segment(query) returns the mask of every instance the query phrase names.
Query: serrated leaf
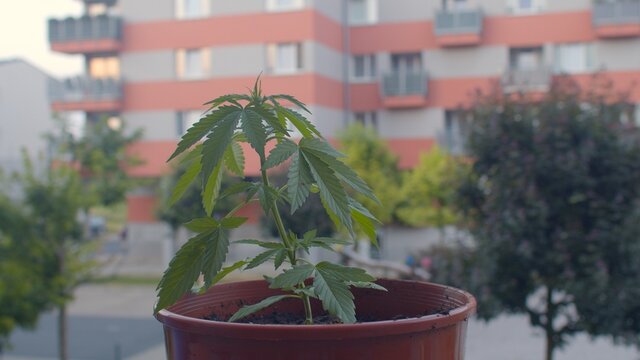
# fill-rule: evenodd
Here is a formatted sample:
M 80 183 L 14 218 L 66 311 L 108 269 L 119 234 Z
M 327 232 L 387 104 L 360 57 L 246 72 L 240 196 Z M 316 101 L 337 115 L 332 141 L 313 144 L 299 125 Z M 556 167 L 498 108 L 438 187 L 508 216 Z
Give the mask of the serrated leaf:
M 311 114 L 311 113 L 304 103 L 300 101 L 296 98 L 290 95 L 284 94 L 276 94 L 278 95 L 274 95 L 270 96 L 270 98 L 278 100 L 285 100 L 290 102 L 299 107 L 308 113 Z
M 178 159 L 179 164 L 186 164 L 197 159 L 199 160 L 202 154 L 201 155 L 202 149 L 202 144 L 200 143 L 192 148 L 188 153 Z
M 207 102 L 202 105 L 209 105 L 210 108 L 215 108 L 224 103 L 225 102 L 231 102 L 236 105 L 239 106 L 238 101 L 242 100 L 249 101 L 252 99 L 248 96 L 243 94 L 227 94 L 214 99 Z
M 315 269 L 313 265 L 309 264 L 304 264 L 300 265 L 297 265 L 292 268 L 287 270 L 275 277 L 270 285 L 270 288 L 275 289 L 289 289 L 294 287 L 302 283 L 307 279 L 313 275 Z
M 261 206 L 265 214 L 265 217 L 269 215 L 273 203 L 278 200 L 279 192 L 275 189 L 270 186 L 266 186 L 262 183 L 258 191 L 258 198 Z
M 242 147 L 234 140 L 229 147 L 225 150 L 224 159 L 226 168 L 233 173 L 240 177 L 244 176 L 245 159 Z
M 270 249 L 268 250 L 263 252 L 257 255 L 252 259 L 250 261 L 246 267 L 246 270 L 254 268 L 264 263 L 272 258 L 279 250 L 277 249 Z
M 316 153 L 319 153 L 318 156 L 324 159 L 320 154 L 328 155 L 330 157 L 335 159 L 342 158 L 346 156 L 335 149 L 329 143 L 322 139 L 311 138 L 300 139 L 299 146 L 302 149 L 309 150 Z
M 318 298 L 321 302 L 324 309 L 332 315 L 340 319 L 343 323 L 350 324 L 356 322 L 355 311 L 355 305 L 353 300 L 353 296 L 345 282 L 341 279 L 331 270 L 321 267 L 317 265 L 313 285 Z
M 210 217 L 206 217 L 204 218 L 200 218 L 194 219 L 184 224 L 185 227 L 191 231 L 198 233 L 202 233 L 204 232 L 213 230 L 219 226 L 219 223 L 214 219 Z
M 221 170 L 222 164 L 223 163 L 219 163 L 213 170 L 206 182 L 206 184 L 202 197 L 203 206 L 207 215 L 211 216 L 217 200 L 219 193 L 222 181 L 222 176 L 223 174 Z
M 247 182 L 238 182 L 240 183 L 235 183 L 227 188 L 220 194 L 219 199 L 225 198 L 229 196 L 241 193 L 252 187 L 254 184 Z
M 316 229 L 312 229 L 303 234 L 303 239 L 309 241 L 313 240 L 315 237 L 316 239 L 317 231 Z
M 243 240 L 239 240 L 232 242 L 235 244 L 256 245 L 265 248 L 272 249 L 281 248 L 283 247 L 282 243 L 274 242 L 266 242 L 258 240 L 252 239 L 241 239 Z
M 206 247 L 204 253 L 203 264 L 203 268 L 202 272 L 204 276 L 205 283 L 211 283 L 221 269 L 227 255 L 229 246 L 229 231 L 223 228 L 217 228 L 206 239 Z
M 367 273 L 364 269 L 353 267 L 349 267 L 324 261 L 316 265 L 316 269 L 321 270 L 327 273 L 331 274 L 338 279 L 345 281 L 362 282 L 371 282 L 376 280 L 376 278 Z
M 252 305 L 245 306 L 238 310 L 229 320 L 229 322 L 234 322 L 270 306 L 277 302 L 287 298 L 298 298 L 298 296 L 292 295 L 277 295 L 265 299 L 256 304 Z
M 365 288 L 378 290 L 387 292 L 387 289 L 373 282 L 357 282 L 349 281 L 345 283 L 348 284 L 346 285 L 361 288 Z
M 242 118 L 242 129 L 250 145 L 259 154 L 261 161 L 265 158 L 264 148 L 265 149 L 267 134 L 261 116 L 254 111 L 244 110 Z
M 201 163 L 198 161 L 194 161 L 188 168 L 184 174 L 182 175 L 176 183 L 169 201 L 168 206 L 173 206 L 177 201 L 181 199 L 191 184 L 195 179 L 200 172 L 201 168 Z
M 234 229 L 239 227 L 247 221 L 249 219 L 246 217 L 226 217 L 220 220 L 220 222 L 223 228 L 228 229 Z
M 173 304 L 189 291 L 200 275 L 203 261 L 204 248 L 206 247 L 206 242 L 207 232 L 196 236 L 187 241 L 178 251 L 170 263 L 157 287 L 158 293 L 158 299 L 154 311 L 155 313 Z
M 229 113 L 226 117 L 218 122 L 207 137 L 203 144 L 202 155 L 202 170 L 206 177 L 218 166 L 222 163 L 225 152 L 230 145 L 236 128 L 243 112 L 241 109 L 235 108 L 235 111 Z
M 257 106 L 252 108 L 248 111 L 253 111 L 259 115 L 274 131 L 277 134 L 281 136 L 289 136 L 289 133 L 286 127 L 286 124 L 282 124 L 280 120 L 277 115 L 273 113 L 270 109 L 268 109 L 261 107 Z
M 313 177 L 320 190 L 320 195 L 327 205 L 339 219 L 341 223 L 349 229 L 352 227 L 351 218 L 347 195 L 340 182 L 331 168 L 314 153 L 308 152 L 301 148 L 301 152 L 306 160 Z
M 175 150 L 168 160 L 168 162 L 195 144 L 208 134 L 209 132 L 221 122 L 228 118 L 229 115 L 240 110 L 238 107 L 232 106 L 224 106 L 212 112 L 198 121 L 190 128 L 187 131 L 182 137 Z
M 351 215 L 354 221 L 358 224 L 360 228 L 370 240 L 376 248 L 379 246 L 377 241 L 377 237 L 375 225 L 374 225 L 373 221 L 366 216 L 355 209 L 351 208 Z
M 301 115 L 291 110 L 278 105 L 274 107 L 279 119 L 286 121 L 288 120 L 300 133 L 304 138 L 308 138 L 313 137 L 313 130 L 317 131 L 313 125 Z
M 265 170 L 279 165 L 284 162 L 288 159 L 298 150 L 298 146 L 293 142 L 286 139 L 282 139 L 270 153 L 263 167 Z
M 283 264 L 286 259 L 287 253 L 288 253 L 286 249 L 282 248 L 283 249 L 279 249 L 274 258 L 274 269 L 277 270 Z
M 230 266 L 222 268 L 210 282 L 205 284 L 200 290 L 199 293 L 202 294 L 212 286 L 219 282 L 225 277 L 234 271 L 239 269 L 248 263 L 243 260 L 237 262 Z
M 292 214 L 304 204 L 310 193 L 309 188 L 313 181 L 311 173 L 304 157 L 298 152 L 293 155 L 292 162 L 289 169 L 288 176 L 288 191 Z

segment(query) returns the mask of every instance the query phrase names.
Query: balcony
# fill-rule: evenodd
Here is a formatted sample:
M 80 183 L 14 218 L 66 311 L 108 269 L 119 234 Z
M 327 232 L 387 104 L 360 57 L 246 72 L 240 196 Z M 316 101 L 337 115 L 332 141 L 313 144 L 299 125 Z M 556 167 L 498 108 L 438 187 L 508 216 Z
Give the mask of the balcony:
M 122 85 L 119 79 L 107 78 L 101 79 L 84 76 L 78 76 L 61 80 L 52 80 L 49 85 L 49 97 L 54 111 L 75 111 L 98 112 L 116 112 L 121 110 L 123 96 Z
M 385 107 L 390 108 L 413 108 L 426 106 L 426 98 L 428 90 L 427 75 L 423 70 L 415 71 L 399 72 L 397 71 L 384 75 L 382 79 L 382 102 Z
M 640 36 L 640 0 L 617 0 L 619 1 L 607 2 L 598 1 L 594 3 L 592 14 L 594 28 L 597 35 L 602 38 L 620 38 Z
M 517 92 L 531 92 L 544 91 L 548 90 L 552 80 L 552 72 L 550 68 L 545 66 L 539 66 L 541 67 L 530 69 L 510 69 L 506 71 L 502 78 L 501 82 L 504 92 L 508 93 Z
M 121 45 L 122 21 L 119 17 L 105 15 L 97 16 L 83 16 L 79 18 L 67 18 L 63 20 L 49 19 L 49 39 L 52 50 L 65 53 L 74 54 L 99 53 L 118 52 Z
M 483 26 L 483 12 L 479 9 L 473 10 L 439 10 L 436 14 L 434 27 L 436 36 L 436 40 L 442 47 L 454 47 L 476 45 L 481 42 L 481 38 Z

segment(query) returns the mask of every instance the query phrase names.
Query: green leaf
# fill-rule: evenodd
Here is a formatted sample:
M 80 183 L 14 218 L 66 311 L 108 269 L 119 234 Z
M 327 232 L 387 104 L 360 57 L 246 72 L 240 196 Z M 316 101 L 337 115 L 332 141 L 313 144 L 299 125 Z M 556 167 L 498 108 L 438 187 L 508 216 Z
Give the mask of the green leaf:
M 357 282 L 349 281 L 345 283 L 349 286 L 351 286 L 359 288 L 365 288 L 378 290 L 383 291 L 387 291 L 387 289 L 373 282 Z
M 186 223 L 185 227 L 190 230 L 197 233 L 201 233 L 213 230 L 217 228 L 219 224 L 216 220 L 210 217 L 206 217 L 204 218 L 200 218 L 194 219 Z
M 341 153 L 334 148 L 327 142 L 325 140 L 314 138 L 306 138 L 300 140 L 299 144 L 299 148 L 311 151 L 315 153 L 320 157 L 324 159 L 325 157 L 320 155 L 322 154 L 327 155 L 332 158 L 336 159 L 345 157 L 345 155 Z
M 344 225 L 350 230 L 352 226 L 350 210 L 348 204 L 347 194 L 332 169 L 312 152 L 308 152 L 301 148 L 301 152 L 309 165 L 310 170 L 313 177 L 320 190 L 320 196 L 326 203 L 327 207 L 333 211 L 343 225 Z
M 265 159 L 265 148 L 267 135 L 266 130 L 260 115 L 253 111 L 245 110 L 242 117 L 242 129 L 247 138 L 248 141 L 251 146 L 259 155 L 261 160 Z
M 276 94 L 278 95 L 274 95 L 270 96 L 270 98 L 278 100 L 285 100 L 290 102 L 302 109 L 308 113 L 311 114 L 311 113 L 303 102 L 300 101 L 296 98 L 290 95 L 284 94 Z
M 207 215 L 211 216 L 217 200 L 219 193 L 222 181 L 222 176 L 223 174 L 221 170 L 222 164 L 223 163 L 219 163 L 213 170 L 206 183 L 206 187 L 205 188 L 202 196 L 203 206 Z
M 256 304 L 243 307 L 236 312 L 229 320 L 229 322 L 234 322 L 252 314 L 263 309 L 268 307 L 277 302 L 287 298 L 299 298 L 298 296 L 292 295 L 277 295 L 265 299 Z
M 267 185 L 261 184 L 258 191 L 258 196 L 260 204 L 266 216 L 268 216 L 270 212 L 273 203 L 278 200 L 279 196 L 279 192 L 272 187 Z
M 247 262 L 243 260 L 237 262 L 230 266 L 222 268 L 216 275 L 215 277 L 211 279 L 210 283 L 206 283 L 200 290 L 199 293 L 202 294 L 212 286 L 219 282 L 225 277 L 234 271 L 243 267 Z
M 224 159 L 226 168 L 230 171 L 238 176 L 243 177 L 244 175 L 245 159 L 244 155 L 243 150 L 239 143 L 234 140 L 229 147 L 225 150 Z
M 237 102 L 241 100 L 249 101 L 252 99 L 248 96 L 243 94 L 227 94 L 214 99 L 203 104 L 205 105 L 209 105 L 210 108 L 215 108 L 225 102 L 230 102 L 237 106 L 240 106 Z
M 239 240 L 232 242 L 235 244 L 256 245 L 265 248 L 271 249 L 282 248 L 284 244 L 277 242 L 266 242 L 258 240 L 252 239 L 241 239 L 243 240 Z
M 376 247 L 378 247 L 377 237 L 375 225 L 371 219 L 366 216 L 355 209 L 351 208 L 351 216 L 360 227 L 361 229 L 367 236 L 374 245 Z
M 189 167 L 185 173 L 181 176 L 177 182 L 170 198 L 168 206 L 173 206 L 184 194 L 200 172 L 201 168 L 201 164 L 200 161 L 194 161 Z
M 338 279 L 345 281 L 360 282 L 371 282 L 376 280 L 376 278 L 367 273 L 364 269 L 353 267 L 344 266 L 324 261 L 316 265 L 316 269 L 323 271 L 326 273 L 330 274 Z
M 287 250 L 283 247 L 284 248 L 279 249 L 274 258 L 274 269 L 277 270 L 283 264 L 286 259 L 287 254 Z
M 282 163 L 288 159 L 298 150 L 298 146 L 293 142 L 286 139 L 282 139 L 270 153 L 263 167 L 265 170 L 276 166 Z
M 232 141 L 235 130 L 243 113 L 242 109 L 234 108 L 235 110 L 229 113 L 224 119 L 220 120 L 212 130 L 203 144 L 202 157 L 202 170 L 206 179 L 213 170 L 213 169 L 220 165 L 227 147 L 228 148 Z
M 247 221 L 249 219 L 246 217 L 230 217 L 228 218 L 226 217 L 221 220 L 220 221 L 221 225 L 226 229 L 234 229 L 239 227 Z
M 204 253 L 203 264 L 203 268 L 202 272 L 204 276 L 204 280 L 206 284 L 211 283 L 222 267 L 227 255 L 229 246 L 229 231 L 223 228 L 218 228 L 212 232 L 210 236 L 206 237 L 206 247 Z
M 171 160 L 195 144 L 199 141 L 221 122 L 227 119 L 231 115 L 240 110 L 238 107 L 232 106 L 224 106 L 212 112 L 201 119 L 190 128 L 187 131 L 178 144 L 177 148 L 167 161 Z
M 298 113 L 290 109 L 277 105 L 274 108 L 277 114 L 279 119 L 286 121 L 287 120 L 298 130 L 303 137 L 308 138 L 313 137 L 313 132 L 317 130 L 308 120 Z
M 178 251 L 170 263 L 157 287 L 158 293 L 158 299 L 154 311 L 155 313 L 173 304 L 185 294 L 190 291 L 192 287 L 200 275 L 203 259 L 203 255 L 206 243 L 207 232 L 196 236 L 187 241 Z
M 291 213 L 293 214 L 296 210 L 302 206 L 308 197 L 310 192 L 309 190 L 310 186 L 313 181 L 311 173 L 304 157 L 303 157 L 300 152 L 294 154 L 288 173 L 288 192 L 291 205 Z
M 251 269 L 256 267 L 264 263 L 272 258 L 279 250 L 280 249 L 270 249 L 268 250 L 263 252 L 254 257 L 249 263 L 246 267 L 245 270 Z
M 348 324 L 356 322 L 355 311 L 355 305 L 353 301 L 353 295 L 343 280 L 333 271 L 317 264 L 313 285 L 318 298 L 321 302 L 324 309 L 332 315 L 337 317 L 344 323 Z
M 245 182 L 237 182 L 239 183 L 235 183 L 227 188 L 220 194 L 219 199 L 225 198 L 229 196 L 241 193 L 255 185 L 253 183 Z
M 313 265 L 309 264 L 304 264 L 300 265 L 297 265 L 292 268 L 287 270 L 275 277 L 270 285 L 270 288 L 275 289 L 289 289 L 294 287 L 302 283 L 307 279 L 313 275 L 315 269 Z
M 282 124 L 278 118 L 276 114 L 274 114 L 271 110 L 256 106 L 249 109 L 248 111 L 252 111 L 259 115 L 275 132 L 281 136 L 288 136 L 289 133 L 286 127 L 286 124 Z

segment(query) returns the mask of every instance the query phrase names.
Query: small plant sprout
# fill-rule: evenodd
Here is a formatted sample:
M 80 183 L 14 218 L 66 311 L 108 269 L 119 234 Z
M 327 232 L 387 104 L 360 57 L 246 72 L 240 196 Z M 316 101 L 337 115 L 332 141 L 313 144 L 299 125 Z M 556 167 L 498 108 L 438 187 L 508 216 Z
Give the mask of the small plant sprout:
M 313 317 L 310 298 L 318 299 L 327 313 L 345 323 L 356 323 L 354 299 L 350 289 L 356 287 L 386 290 L 373 282 L 375 278 L 362 269 L 327 262 L 311 263 L 298 255 L 315 247 L 333 250 L 333 245 L 347 245 L 349 241 L 335 238 L 317 237 L 314 229 L 302 234 L 295 234 L 284 226 L 278 206 L 288 202 L 293 213 L 303 205 L 312 193 L 318 193 L 326 212 L 338 228 L 345 229 L 353 240 L 359 232 L 367 235 L 376 246 L 375 217 L 351 195 L 359 193 L 377 202 L 369 186 L 349 167 L 339 160 L 345 156 L 332 147 L 306 117 L 286 106 L 295 106 L 302 112 L 310 113 L 303 103 L 289 95 L 263 95 L 259 78 L 249 94 L 231 94 L 222 96 L 206 103 L 209 108 L 205 115 L 186 132 L 169 160 L 176 158 L 187 166 L 187 171 L 176 184 L 170 202 L 176 202 L 194 180 L 202 180 L 202 201 L 207 217 L 194 219 L 184 225 L 196 234 L 176 253 L 158 286 L 158 299 L 155 312 L 171 305 L 191 290 L 201 276 L 204 282 L 199 291 L 204 292 L 233 271 L 251 269 L 270 261 L 276 269 L 285 268 L 280 274 L 273 278 L 266 278 L 271 288 L 284 290 L 284 294 L 267 298 L 255 304 L 243 307 L 228 320 L 237 321 L 286 298 L 296 298 L 303 302 L 305 313 L 305 324 L 313 324 Z M 222 268 L 230 245 L 229 233 L 248 219 L 234 215 L 244 206 L 257 200 L 266 216 L 272 217 L 276 224 L 281 242 L 270 242 L 247 239 L 235 243 L 255 245 L 263 251 L 256 256 Z M 244 141 L 259 155 L 261 176 L 259 181 L 238 183 L 221 192 L 220 185 L 225 171 L 244 178 L 245 157 L 241 145 Z M 226 197 L 243 193 L 243 200 L 224 216 L 213 216 L 217 201 Z M 268 170 L 289 161 L 287 183 L 280 187 L 273 186 L 269 181 Z M 290 128 L 295 128 L 302 138 L 293 140 Z M 269 153 L 266 149 L 267 144 L 275 145 Z

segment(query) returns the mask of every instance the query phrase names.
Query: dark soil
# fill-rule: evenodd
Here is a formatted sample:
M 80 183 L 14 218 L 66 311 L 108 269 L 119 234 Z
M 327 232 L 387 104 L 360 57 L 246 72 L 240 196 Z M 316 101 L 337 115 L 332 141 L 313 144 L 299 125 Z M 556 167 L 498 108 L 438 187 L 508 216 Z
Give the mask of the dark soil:
M 273 325 L 300 325 L 304 324 L 304 317 L 298 314 L 285 313 L 274 311 L 274 312 L 258 316 L 255 315 L 247 317 L 238 321 L 238 323 Z M 365 323 L 390 320 L 394 321 L 437 314 L 444 315 L 448 315 L 450 310 L 443 307 L 436 311 L 430 310 L 418 316 L 414 315 L 404 315 L 400 314 L 390 318 L 383 318 L 372 315 L 367 315 L 357 316 L 357 323 Z M 313 316 L 314 324 L 318 325 L 339 324 L 340 322 L 338 319 L 327 314 Z M 227 321 L 227 319 L 221 318 L 213 312 L 211 315 L 204 317 L 204 319 L 214 321 Z

